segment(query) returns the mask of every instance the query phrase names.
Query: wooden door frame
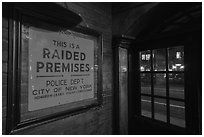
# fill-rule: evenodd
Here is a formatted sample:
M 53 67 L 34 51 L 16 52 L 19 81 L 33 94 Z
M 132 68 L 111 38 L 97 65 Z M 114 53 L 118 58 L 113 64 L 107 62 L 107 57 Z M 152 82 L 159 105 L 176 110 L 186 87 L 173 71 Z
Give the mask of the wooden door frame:
M 134 85 L 140 85 L 139 79 L 134 79 L 139 76 L 139 52 L 140 50 L 160 48 L 164 47 L 168 47 L 181 44 L 186 44 L 185 51 L 185 56 L 189 56 L 185 58 L 185 79 L 188 83 L 185 83 L 185 87 L 186 95 L 185 93 L 186 103 L 186 129 L 178 128 L 173 126 L 169 127 L 164 124 L 156 121 L 157 125 L 163 125 L 167 130 L 170 129 L 176 133 L 169 133 L 172 134 L 201 134 L 201 123 L 202 125 L 201 118 L 201 112 L 202 100 L 201 96 L 202 82 L 201 84 L 202 78 L 199 74 L 203 73 L 200 68 L 202 68 L 199 56 L 201 57 L 202 53 L 200 52 L 202 47 L 202 39 L 199 31 L 188 33 L 173 33 L 165 35 L 152 39 L 141 41 L 134 41 L 130 48 L 130 62 L 129 66 L 131 66 L 129 72 L 130 79 L 129 86 L 129 104 L 130 108 L 129 112 L 130 124 L 129 130 L 130 130 L 129 134 L 135 134 L 135 127 L 133 119 L 139 119 L 147 123 L 152 121 L 140 118 L 141 113 L 140 94 L 133 91 L 140 91 L 139 86 Z M 188 81 L 192 78 L 195 79 L 199 84 L 195 83 L 191 83 Z M 198 41 L 196 46 L 193 45 L 194 41 Z M 191 91 L 196 89 L 194 88 L 198 89 L 196 93 Z M 194 59 L 199 59 L 199 61 L 195 63 Z M 192 51 L 193 58 L 189 57 Z M 194 67 L 197 66 L 199 71 Z M 152 45 L 148 47 L 147 45 Z M 198 54 L 195 53 L 198 52 Z M 197 71 L 197 73 L 194 72 Z M 195 75 L 192 74 L 195 73 Z
M 112 44 L 113 56 L 113 89 L 114 89 L 113 96 L 114 97 L 113 100 L 113 134 L 115 135 L 119 135 L 120 133 L 120 124 L 119 126 L 120 121 L 119 114 L 120 110 L 119 101 L 119 48 L 122 48 L 127 49 L 128 53 L 127 54 L 128 61 L 130 57 L 130 55 L 129 51 L 130 46 L 134 39 L 134 37 L 133 37 L 122 35 L 118 36 L 115 36 L 114 35 Z M 129 106 L 128 107 L 128 127 L 129 125 L 129 115 L 130 111 Z M 129 80 L 129 68 L 128 70 L 128 82 Z M 129 65 L 129 60 L 128 63 L 128 69 L 130 64 Z M 128 129 L 128 135 L 129 133 L 129 127 Z M 129 99 L 128 101 L 128 105 L 129 105 Z M 128 87 L 129 89 L 129 85 L 128 83 Z M 128 95 L 129 97 L 129 93 L 128 91 Z

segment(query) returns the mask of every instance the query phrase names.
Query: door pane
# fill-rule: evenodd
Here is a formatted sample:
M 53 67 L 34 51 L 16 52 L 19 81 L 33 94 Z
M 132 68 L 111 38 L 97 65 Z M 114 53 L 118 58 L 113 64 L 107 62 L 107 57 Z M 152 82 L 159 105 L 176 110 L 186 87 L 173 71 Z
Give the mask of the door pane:
M 151 94 L 151 74 L 140 73 L 142 74 L 140 74 L 141 86 L 141 93 L 146 94 Z
M 148 51 L 144 51 L 140 52 L 140 71 L 150 71 L 151 69 L 151 54 L 150 50 L 146 50 Z
M 166 96 L 166 74 L 162 73 L 164 74 L 155 74 L 153 75 L 154 83 L 154 95 L 162 96 Z
M 182 46 L 178 46 L 180 47 L 169 48 L 168 50 L 168 54 L 169 58 L 168 56 L 168 60 L 169 64 L 168 62 L 169 71 L 184 71 L 184 47 Z
M 181 127 L 185 127 L 185 106 L 184 102 L 177 101 L 171 100 L 170 103 L 170 123 L 174 125 L 180 126 Z
M 154 107 L 155 119 L 166 122 L 167 121 L 166 110 L 166 100 L 165 99 L 155 98 L 154 101 Z
M 184 99 L 184 73 L 169 73 L 169 96 L 175 98 Z
M 184 46 L 177 46 L 179 47 L 150 50 L 140 52 L 140 71 L 142 71 L 140 74 L 141 94 L 142 92 L 141 99 L 141 116 L 151 117 L 154 112 L 154 119 L 160 121 L 167 122 L 167 108 L 168 106 L 168 119 L 171 120 L 167 123 L 183 127 L 185 127 L 185 106 L 184 102 L 180 101 L 174 101 L 174 98 L 180 99 L 184 99 Z M 167 100 L 170 104 L 167 106 Z M 169 92 L 168 95 L 170 96 L 167 96 L 167 91 Z M 153 92 L 151 91 L 153 87 Z M 149 71 L 151 72 L 144 72 Z M 153 103 L 152 100 L 150 100 L 153 99 Z
M 143 96 L 141 96 L 141 115 L 145 116 L 146 117 L 150 117 L 151 118 L 152 117 L 151 108 L 151 97 Z
M 153 63 L 154 71 L 166 71 L 166 49 L 155 49 L 157 50 L 153 50 Z

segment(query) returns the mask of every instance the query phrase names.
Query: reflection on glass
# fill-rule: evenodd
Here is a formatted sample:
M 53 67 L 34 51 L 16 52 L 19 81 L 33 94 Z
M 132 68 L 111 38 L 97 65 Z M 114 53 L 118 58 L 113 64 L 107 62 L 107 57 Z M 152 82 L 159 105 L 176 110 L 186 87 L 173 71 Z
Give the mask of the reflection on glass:
M 184 71 L 184 47 L 182 46 L 178 46 L 180 47 L 169 48 L 168 51 L 168 59 L 169 65 L 168 63 L 169 71 Z
M 146 50 L 148 51 L 144 51 L 140 52 L 140 71 L 150 71 L 151 69 L 151 54 L 150 50 Z
M 151 94 L 151 74 L 146 74 L 142 73 L 140 74 L 141 86 L 141 93 L 147 94 Z
M 146 117 L 150 117 L 151 118 L 152 117 L 151 112 L 151 97 L 143 96 L 141 96 L 141 112 L 142 114 L 141 115 Z
M 176 125 L 180 127 L 185 127 L 185 106 L 184 102 L 177 101 L 171 100 L 170 103 L 170 123 L 174 125 Z
M 154 83 L 154 95 L 162 96 L 166 96 L 166 74 L 155 74 L 153 75 Z
M 154 107 L 155 111 L 154 109 L 155 115 L 155 119 L 166 122 L 167 121 L 166 110 L 166 100 L 165 99 L 155 98 L 154 101 Z
M 169 73 L 169 96 L 175 98 L 184 99 L 184 73 Z
M 153 63 L 154 71 L 166 71 L 166 50 L 164 49 L 156 49 L 158 50 L 153 50 Z

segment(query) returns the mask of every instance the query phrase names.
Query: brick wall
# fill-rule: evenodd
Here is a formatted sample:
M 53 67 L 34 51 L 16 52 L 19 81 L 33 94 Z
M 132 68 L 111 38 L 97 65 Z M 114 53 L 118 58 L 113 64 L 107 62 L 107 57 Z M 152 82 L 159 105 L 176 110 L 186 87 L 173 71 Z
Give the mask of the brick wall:
M 90 28 L 103 33 L 103 107 L 98 110 L 93 109 L 86 112 L 63 119 L 53 122 L 18 132 L 15 134 L 112 134 L 112 47 L 111 43 L 112 39 L 112 23 L 111 4 L 107 3 L 56 3 L 78 14 L 80 14 L 83 20 L 80 25 Z M 3 17 L 2 22 L 2 33 L 3 37 L 2 42 L 3 42 L 2 47 L 2 88 L 3 96 L 2 101 L 3 109 L 2 113 L 3 121 L 3 133 L 4 135 L 5 127 L 6 105 L 7 79 L 7 75 L 8 53 L 8 19 Z

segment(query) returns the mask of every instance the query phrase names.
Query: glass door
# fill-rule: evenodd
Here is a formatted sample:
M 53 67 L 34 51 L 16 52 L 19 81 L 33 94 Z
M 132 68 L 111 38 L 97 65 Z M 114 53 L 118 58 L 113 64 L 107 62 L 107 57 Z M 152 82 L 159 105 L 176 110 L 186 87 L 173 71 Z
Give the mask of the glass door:
M 140 60 L 140 87 L 141 109 L 141 116 L 154 120 L 159 121 L 176 126 L 180 127 L 185 128 L 185 99 L 184 95 L 185 93 L 184 89 L 185 85 L 184 80 L 184 46 L 177 46 L 175 47 L 158 49 L 141 51 L 139 52 Z

